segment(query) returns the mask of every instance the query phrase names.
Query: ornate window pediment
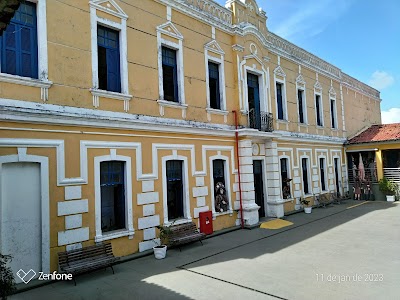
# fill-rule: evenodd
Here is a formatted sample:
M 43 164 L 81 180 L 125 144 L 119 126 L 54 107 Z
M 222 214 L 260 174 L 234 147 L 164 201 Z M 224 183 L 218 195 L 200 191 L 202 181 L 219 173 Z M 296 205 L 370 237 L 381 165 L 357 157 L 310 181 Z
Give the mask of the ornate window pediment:
M 222 48 L 221 48 L 216 40 L 213 40 L 208 43 L 203 47 L 209 51 L 222 55 L 226 54 L 225 53 Z
M 127 19 L 128 17 L 126 13 L 119 7 L 115 1 L 111 0 L 99 0 L 95 1 L 90 1 L 90 6 L 96 8 L 96 9 L 123 19 Z
M 302 74 L 299 74 L 296 79 L 296 83 L 303 85 L 307 84 L 306 83 L 304 77 L 303 78 Z
M 171 21 L 169 21 L 157 27 L 157 31 L 168 36 L 175 38 L 179 40 L 183 40 L 183 36 Z
M 286 74 L 280 65 L 278 65 L 274 70 L 274 74 L 277 76 L 284 77 L 286 77 Z

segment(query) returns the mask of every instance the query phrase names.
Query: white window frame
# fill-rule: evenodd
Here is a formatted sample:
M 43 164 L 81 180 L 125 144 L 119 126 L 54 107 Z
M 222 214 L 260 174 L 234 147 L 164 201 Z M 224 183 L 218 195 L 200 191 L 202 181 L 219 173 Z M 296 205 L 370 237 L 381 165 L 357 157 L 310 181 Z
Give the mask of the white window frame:
M 329 192 L 329 183 L 328 179 L 329 175 L 327 166 L 328 162 L 327 157 L 326 155 L 319 155 L 317 159 L 318 159 L 318 169 L 319 177 L 320 193 Z M 320 159 L 323 158 L 324 160 L 324 164 L 323 168 L 325 177 L 324 180 L 325 186 L 325 190 L 322 190 L 321 180 L 321 176 Z
M 129 94 L 128 73 L 127 50 L 127 27 L 126 22 L 128 17 L 118 5 L 112 0 L 107 1 L 116 9 L 114 10 L 99 5 L 106 1 L 102 0 L 98 0 L 96 1 L 89 1 L 90 9 L 91 35 L 91 44 L 92 76 L 92 87 L 90 90 L 93 96 L 93 107 L 99 107 L 99 97 L 114 99 L 124 101 L 124 110 L 129 111 L 129 102 L 133 96 Z M 120 63 L 121 93 L 99 89 L 98 70 L 98 48 L 97 33 L 98 25 L 100 25 L 118 31 L 119 35 Z M 96 11 L 100 11 L 112 15 L 112 16 L 120 19 L 120 23 L 98 16 Z
M 323 108 L 323 104 L 322 91 L 316 90 L 315 88 L 314 93 L 314 101 L 315 113 L 316 127 L 320 128 L 324 127 L 324 119 Z M 318 95 L 319 97 L 319 106 L 320 110 L 319 114 L 320 114 L 321 125 L 318 125 L 317 120 L 318 110 L 317 112 L 316 101 Z
M 225 81 L 224 55 L 225 55 L 224 51 L 223 51 L 215 40 L 213 40 L 205 45 L 204 54 L 205 52 L 205 61 L 206 79 L 207 113 L 214 113 L 218 114 L 225 113 L 227 114 L 226 98 Z M 218 65 L 219 77 L 220 108 L 221 109 L 217 109 L 211 108 L 210 103 L 209 77 L 209 70 L 208 65 L 209 61 Z M 215 54 L 219 56 L 219 57 L 214 56 L 209 54 L 210 52 Z
M 292 172 L 293 170 L 293 168 L 291 164 L 291 157 L 287 155 L 279 155 L 278 159 L 279 159 L 278 169 L 279 171 L 280 192 L 280 196 L 284 201 L 289 200 L 283 198 L 283 185 L 281 173 L 281 159 L 287 159 L 287 167 L 291 169 L 288 170 L 288 177 L 290 174 L 291 177 L 289 178 L 293 179 Z M 289 198 L 289 199 L 293 199 L 296 197 L 294 196 L 295 190 L 293 186 L 293 180 L 289 182 L 290 190 L 291 194 L 291 198 Z
M 95 197 L 95 223 L 96 229 L 95 242 L 101 242 L 103 241 L 121 237 L 128 236 L 132 238 L 134 234 L 133 222 L 132 201 L 132 181 L 131 158 L 127 156 L 116 155 L 116 153 L 112 153 L 114 154 L 102 156 L 98 156 L 94 158 L 94 175 Z M 125 174 L 124 178 L 125 190 L 125 217 L 126 227 L 127 228 L 103 233 L 101 227 L 101 197 L 100 174 L 100 166 L 101 162 L 105 162 L 107 161 L 121 161 L 125 163 Z
M 306 96 L 306 83 L 304 80 L 303 76 L 300 74 L 296 79 L 296 94 L 297 104 L 298 112 L 297 110 L 298 117 L 298 121 L 299 125 L 308 125 L 307 103 Z M 304 123 L 300 123 L 299 105 L 298 92 L 299 90 L 302 91 L 302 107 L 303 113 Z
M 280 59 L 278 56 L 278 63 L 279 65 L 275 68 L 274 73 L 274 83 L 275 99 L 276 113 L 275 120 L 279 122 L 288 122 L 288 115 L 286 91 L 286 75 L 284 71 L 280 65 Z M 285 119 L 278 119 L 278 109 L 277 96 L 277 92 L 276 83 L 278 83 L 282 84 L 282 100 L 283 118 Z
M 183 36 L 177 29 L 172 22 L 168 21 L 168 22 L 157 27 L 157 36 L 158 58 L 159 98 L 158 102 L 160 106 L 160 114 L 164 116 L 164 107 L 173 107 L 182 109 L 182 117 L 185 118 L 187 105 L 186 105 L 184 85 L 184 72 L 183 49 Z M 167 47 L 176 51 L 177 69 L 177 80 L 178 88 L 179 102 L 177 103 L 170 101 L 164 100 L 163 77 L 162 52 L 163 46 Z M 178 40 L 178 42 L 174 42 L 168 39 L 163 38 L 163 35 L 171 37 L 173 39 Z
M 331 115 L 330 114 L 331 124 L 331 128 L 334 129 L 338 129 L 337 111 L 336 104 L 336 98 L 332 97 L 329 97 L 329 108 Z M 332 125 L 332 122 L 332 114 L 334 118 L 334 121 Z M 333 101 L 333 110 L 332 112 L 332 108 L 331 101 Z
M 178 155 L 172 155 L 170 156 L 166 156 L 162 157 L 162 177 L 163 199 L 163 220 L 165 226 L 169 226 L 173 224 L 176 225 L 186 223 L 188 223 L 192 221 L 190 204 L 189 187 L 188 165 L 188 161 L 187 157 Z M 183 172 L 182 176 L 183 184 L 183 206 L 184 215 L 183 219 L 172 221 L 171 222 L 168 218 L 167 190 L 168 192 L 167 185 L 166 163 L 170 160 L 179 160 L 183 161 Z
M 233 213 L 232 200 L 231 190 L 230 177 L 229 158 L 227 156 L 219 155 L 214 155 L 216 156 L 211 156 L 209 159 L 210 171 L 210 179 L 211 201 L 213 218 L 219 216 Z M 224 161 L 224 172 L 225 184 L 226 194 L 228 197 L 229 204 L 229 208 L 228 211 L 224 212 L 216 212 L 215 209 L 215 185 L 213 175 L 213 161 L 218 159 Z
M 302 193 L 302 196 L 305 197 L 309 196 L 313 194 L 313 184 L 312 180 L 311 171 L 312 171 L 310 163 L 311 163 L 311 159 L 310 156 L 306 155 L 302 155 L 301 157 L 300 155 L 300 162 L 299 164 L 301 172 Z M 304 190 L 303 172 L 302 165 L 302 159 L 305 158 L 307 159 L 307 174 L 308 188 L 309 192 L 306 194 Z
M 41 100 L 46 101 L 48 100 L 48 90 L 52 84 L 52 82 L 48 80 L 48 61 L 47 38 L 47 28 L 46 5 L 46 0 L 26 0 L 29 2 L 36 3 L 37 25 L 37 39 L 38 61 L 38 79 L 9 74 L 5 73 L 1 73 L 1 63 L 0 66 L 0 82 L 4 82 L 28 86 L 36 87 L 41 88 Z
M 244 91 L 246 96 L 245 99 L 247 100 L 245 104 L 246 106 L 246 111 L 249 112 L 248 99 L 248 92 L 247 77 L 248 73 L 258 76 L 259 92 L 260 108 L 260 112 L 268 112 L 267 102 L 266 91 L 265 76 L 265 72 L 245 65 L 244 70 L 244 78 L 245 86 Z

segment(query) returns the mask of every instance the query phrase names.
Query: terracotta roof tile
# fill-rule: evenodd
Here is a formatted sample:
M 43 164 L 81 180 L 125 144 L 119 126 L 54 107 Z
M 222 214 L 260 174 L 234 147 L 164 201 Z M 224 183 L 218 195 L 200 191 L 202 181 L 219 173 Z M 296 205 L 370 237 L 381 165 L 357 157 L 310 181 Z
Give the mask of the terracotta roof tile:
M 354 144 L 367 143 L 376 142 L 389 141 L 400 140 L 400 123 L 395 123 L 393 124 L 389 124 L 373 125 L 361 133 L 354 137 L 349 140 L 347 144 Z

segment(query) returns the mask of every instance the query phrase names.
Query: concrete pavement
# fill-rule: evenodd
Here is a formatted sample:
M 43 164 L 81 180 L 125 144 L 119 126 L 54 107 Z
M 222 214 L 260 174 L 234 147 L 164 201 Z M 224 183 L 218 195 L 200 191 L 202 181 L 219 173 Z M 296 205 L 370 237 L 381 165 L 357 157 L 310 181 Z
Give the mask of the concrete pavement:
M 207 239 L 202 247 L 199 242 L 182 247 L 182 252 L 177 249 L 169 250 L 166 259 L 158 261 L 151 255 L 115 265 L 115 275 L 109 270 L 102 270 L 77 277 L 77 287 L 71 282 L 58 282 L 14 295 L 9 299 L 55 299 L 59 298 L 78 299 L 232 299 L 372 299 L 400 299 L 400 204 L 384 202 L 363 202 L 348 200 L 344 204 L 331 206 L 327 208 L 313 209 L 312 214 L 299 213 L 286 217 L 293 225 L 276 230 L 267 229 L 239 230 Z

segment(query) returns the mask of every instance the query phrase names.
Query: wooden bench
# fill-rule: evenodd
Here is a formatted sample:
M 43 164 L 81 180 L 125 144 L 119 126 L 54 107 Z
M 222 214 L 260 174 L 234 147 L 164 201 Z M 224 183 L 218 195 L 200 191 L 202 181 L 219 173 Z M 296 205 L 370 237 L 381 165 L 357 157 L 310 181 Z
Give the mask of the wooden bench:
M 318 202 L 318 207 L 324 207 L 324 208 L 333 203 L 333 200 L 330 193 L 326 193 L 324 194 L 316 194 L 315 196 L 314 203 Z
M 196 223 L 191 222 L 190 223 L 186 223 L 177 225 L 174 225 L 170 227 L 169 228 L 170 231 L 168 235 L 168 244 L 171 246 L 178 246 L 181 251 L 180 245 L 196 241 L 198 241 L 203 245 L 201 240 L 205 237 L 205 234 L 199 232 L 195 224 Z
M 113 255 L 111 243 L 106 243 L 85 247 L 80 249 L 72 250 L 64 252 L 59 252 L 58 255 L 60 271 L 64 273 L 72 274 L 75 285 L 76 285 L 75 276 L 76 275 L 92 271 L 99 269 L 111 267 L 114 275 L 113 265 L 119 258 Z

